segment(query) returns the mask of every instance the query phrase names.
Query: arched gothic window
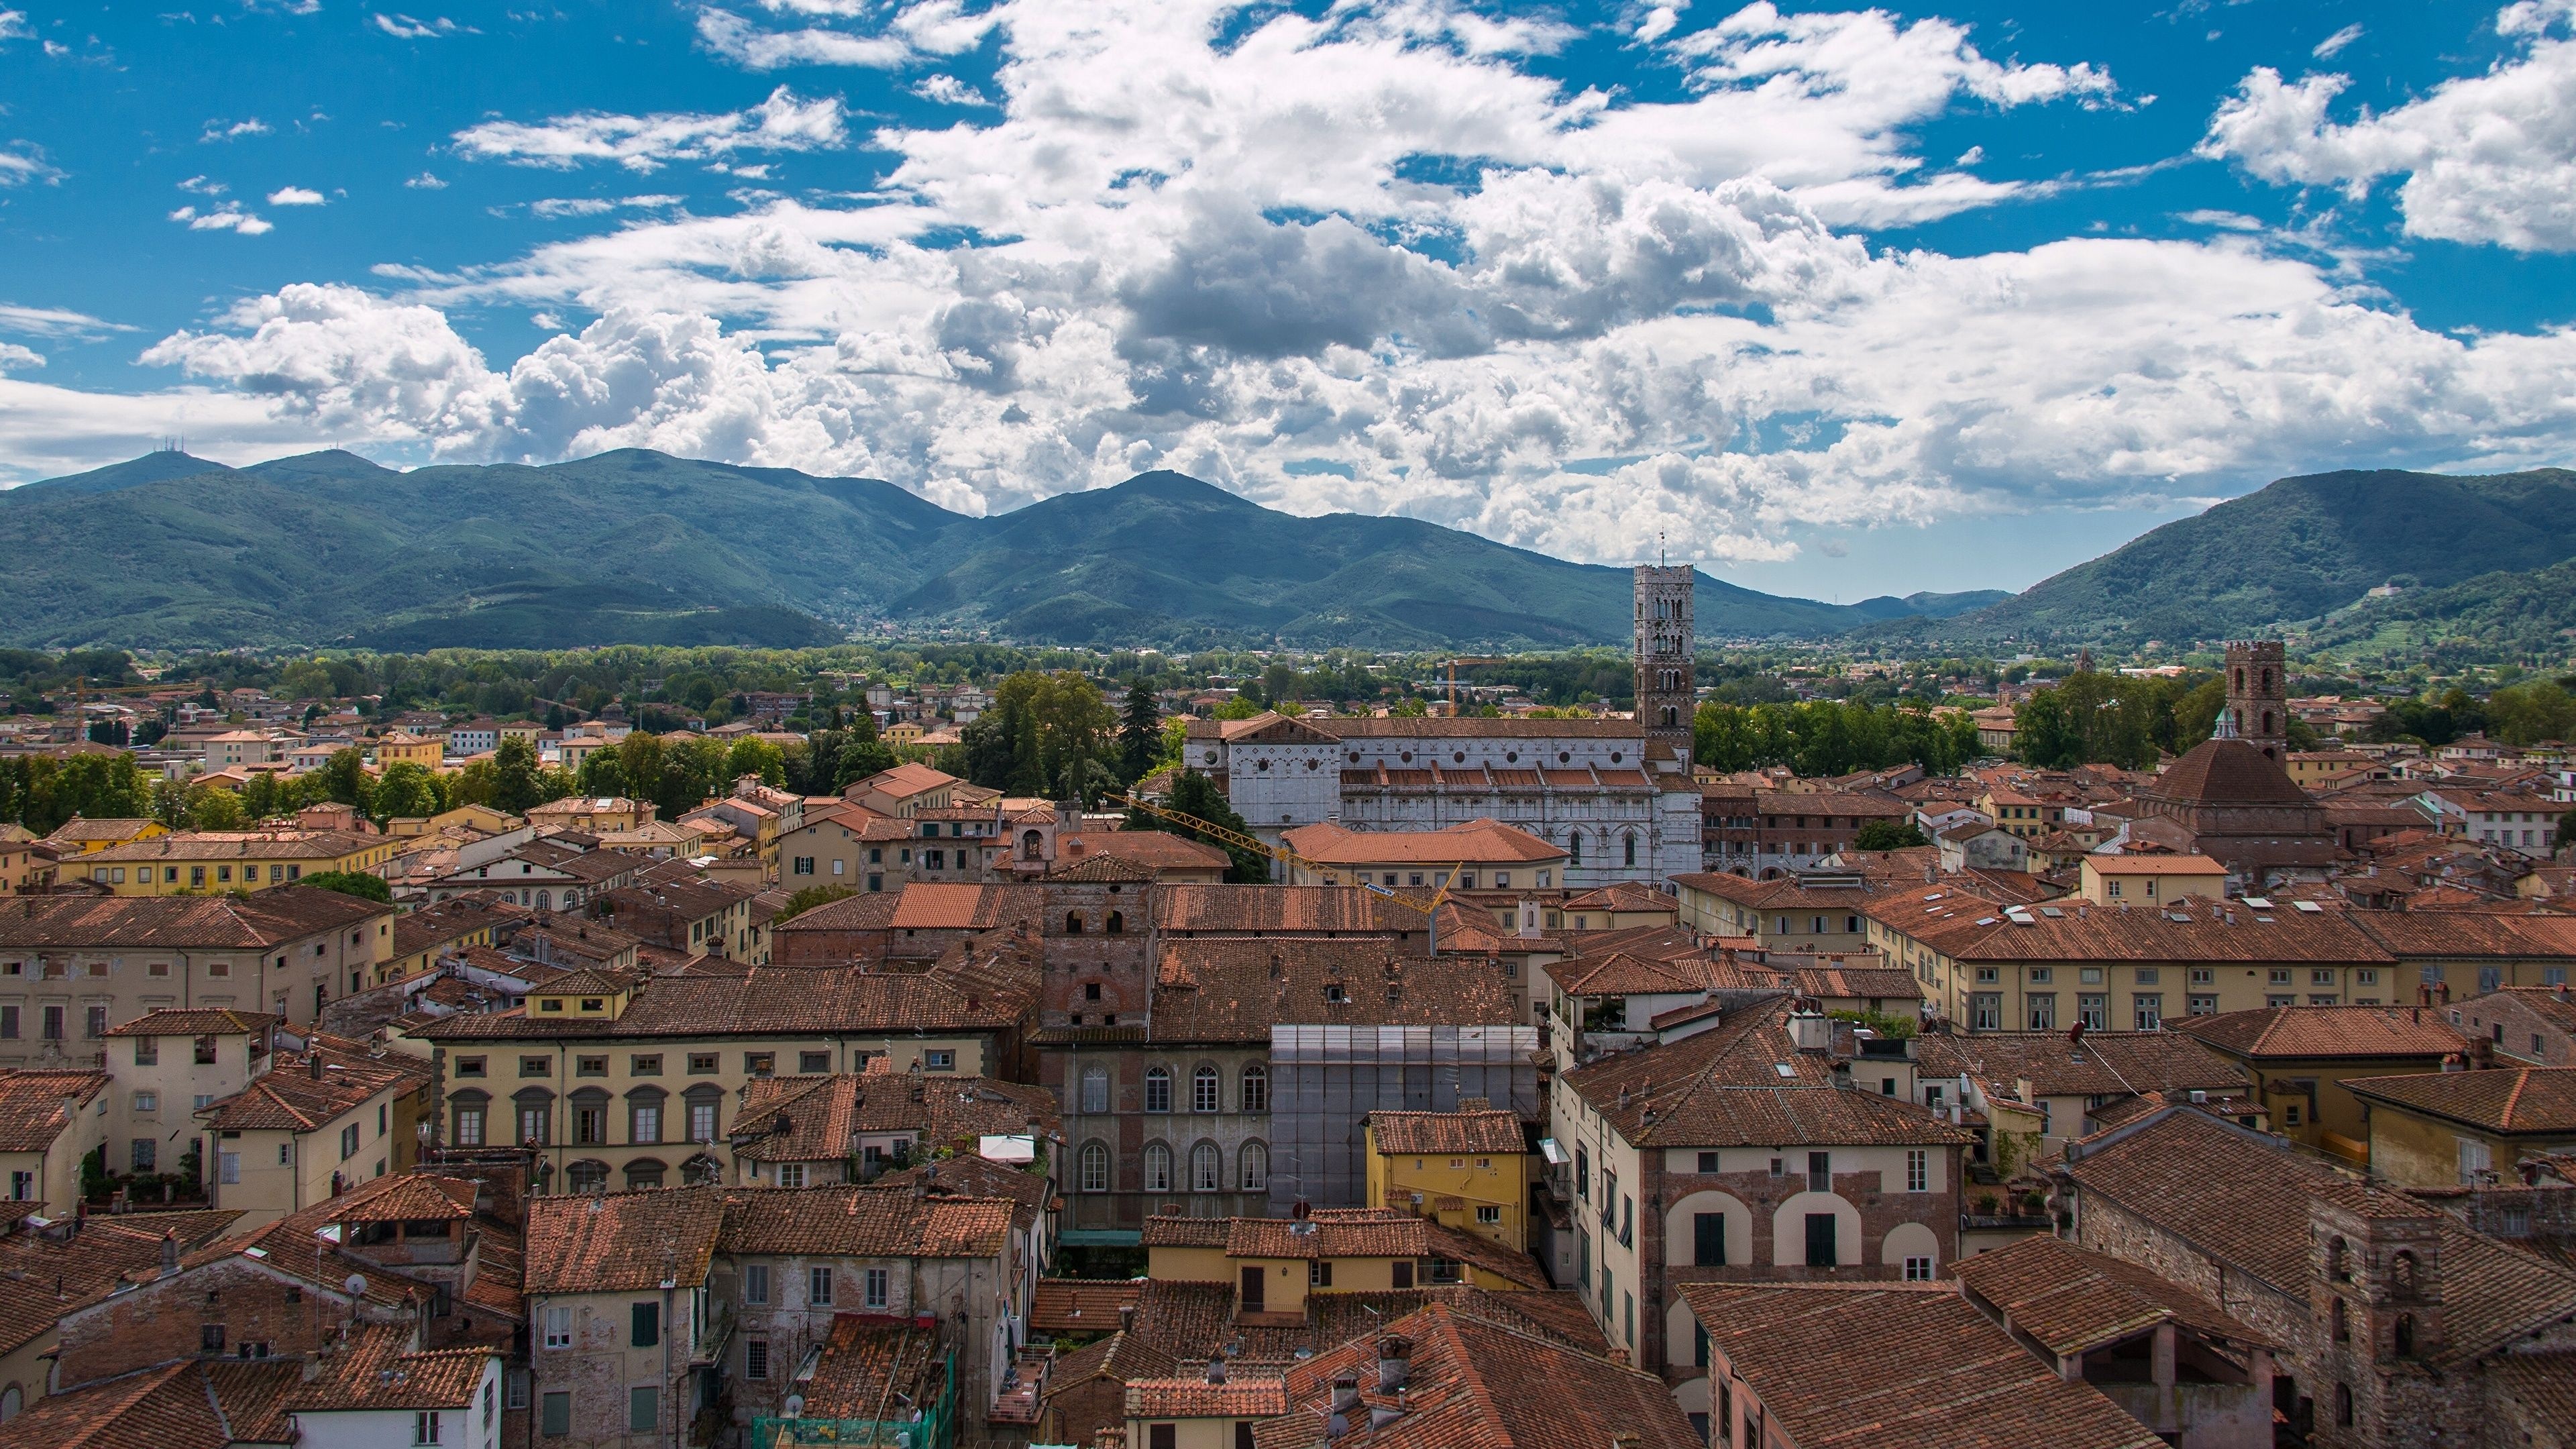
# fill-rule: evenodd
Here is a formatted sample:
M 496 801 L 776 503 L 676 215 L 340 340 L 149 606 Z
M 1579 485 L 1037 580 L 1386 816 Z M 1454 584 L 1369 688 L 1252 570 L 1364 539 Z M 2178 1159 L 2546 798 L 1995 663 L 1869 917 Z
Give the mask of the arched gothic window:
M 1214 1142 L 1202 1141 L 1191 1149 L 1191 1188 L 1197 1192 L 1213 1192 L 1223 1187 L 1222 1152 Z
M 1110 1184 L 1110 1152 L 1104 1143 L 1094 1141 L 1085 1144 L 1080 1153 L 1079 1170 L 1080 1190 L 1095 1193 L 1108 1191 Z
M 1165 1068 L 1158 1066 L 1148 1069 L 1145 1077 L 1145 1094 L 1144 1111 L 1151 1113 L 1169 1113 L 1172 1109 L 1172 1081 L 1170 1072 Z

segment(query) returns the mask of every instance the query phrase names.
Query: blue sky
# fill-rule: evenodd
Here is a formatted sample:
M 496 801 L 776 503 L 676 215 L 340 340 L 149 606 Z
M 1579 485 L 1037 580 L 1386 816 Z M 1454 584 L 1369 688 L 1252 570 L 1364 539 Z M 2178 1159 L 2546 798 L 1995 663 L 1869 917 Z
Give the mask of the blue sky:
M 1671 546 L 1751 586 L 1827 597 L 2024 584 L 2142 530 L 2285 473 L 2358 466 L 2482 469 L 2568 463 L 2576 437 L 2576 0 L 2515 3 L 1846 6 L 986 4 L 979 0 L 760 0 L 383 10 L 331 0 L 176 0 L 171 9 L 0 1 L 0 484 L 111 462 L 183 431 L 193 452 L 237 463 L 336 444 L 394 463 L 560 458 L 620 446 L 892 479 L 952 508 L 992 512 L 1159 466 L 1187 470 L 1279 508 L 1410 514 L 1569 557 L 1618 562 Z

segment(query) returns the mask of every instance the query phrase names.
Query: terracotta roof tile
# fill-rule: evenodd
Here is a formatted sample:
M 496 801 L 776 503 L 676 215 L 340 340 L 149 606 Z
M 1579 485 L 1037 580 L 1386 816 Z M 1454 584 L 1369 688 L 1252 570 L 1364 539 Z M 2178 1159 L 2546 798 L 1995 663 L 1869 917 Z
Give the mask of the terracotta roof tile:
M 372 1327 L 356 1333 L 344 1347 L 321 1361 L 319 1376 L 287 1393 L 283 1407 L 292 1412 L 409 1411 L 471 1408 L 487 1370 L 502 1355 L 495 1349 L 475 1348 L 409 1351 L 409 1328 Z
M 1510 1025 L 1514 1019 L 1511 996 L 1497 973 L 1436 969 L 1423 957 L 1403 953 L 1385 939 L 1246 939 L 1202 937 L 1163 941 L 1150 1026 L 1157 1041 L 1265 1041 L 1276 1024 L 1381 1025 Z
M 849 1314 L 834 1319 L 810 1380 L 800 1386 L 806 1400 L 804 1413 L 811 1418 L 875 1418 L 891 1390 L 919 1403 L 930 1401 L 943 1385 L 936 1376 L 943 1362 L 935 1334 L 911 1326 L 870 1323 Z
M 2467 1039 L 2435 1010 L 2410 1007 L 2334 1006 L 2263 1008 L 2189 1018 L 2171 1023 L 2172 1029 L 2188 1034 L 2220 1050 L 2250 1060 L 2317 1058 L 2435 1058 L 2466 1050 Z
M 2049 1236 L 2035 1236 L 1960 1260 L 1953 1270 L 1961 1286 L 1975 1299 L 2008 1314 L 2015 1330 L 2027 1332 L 2053 1354 L 2078 1354 L 2133 1336 L 2167 1320 L 2239 1346 L 2280 1347 L 2273 1340 L 2166 1276 Z
M 1527 1150 L 1519 1119 L 1507 1110 L 1439 1112 L 1383 1111 L 1370 1112 L 1364 1120 L 1380 1153 L 1469 1154 L 1518 1154 Z
M 1164 1419 L 1221 1417 L 1242 1419 L 1269 1418 L 1285 1413 L 1288 1405 L 1284 1379 L 1246 1376 L 1215 1385 L 1203 1378 L 1143 1378 L 1127 1380 L 1125 1400 L 1128 1417 Z
M 193 1360 L 142 1371 L 45 1398 L 0 1427 L 0 1449 L 230 1449 L 232 1441 L 209 1396 L 202 1366 Z
M 2576 1133 L 2576 1067 L 2522 1068 L 2347 1078 L 2344 1085 L 2358 1097 L 2503 1135 L 2544 1134 L 2558 1136 Z
M 51 1147 L 72 1121 L 64 1103 L 85 1105 L 106 1089 L 109 1079 L 105 1072 L 61 1071 L 0 1071 L 0 1152 L 42 1152 Z
M 1788 1034 L 1782 996 L 1738 1008 L 1717 1025 L 1680 1040 L 1608 1056 L 1567 1073 L 1563 1080 L 1632 1144 L 1665 1147 L 1952 1144 L 1969 1141 L 1968 1134 L 1913 1104 L 1836 1086 L 1828 1057 L 1797 1051 Z
M 1382 1331 L 1289 1367 L 1285 1382 L 1293 1414 L 1319 1419 L 1328 1410 L 1336 1377 L 1358 1378 L 1364 1404 L 1401 1409 L 1381 1425 L 1374 1414 L 1355 1415 L 1336 1444 L 1355 1449 L 1465 1449 L 1486 1445 L 1608 1446 L 1625 1440 L 1640 1449 L 1701 1449 L 1701 1442 L 1659 1378 L 1580 1352 L 1545 1336 L 1475 1318 L 1445 1303 L 1434 1303 L 1384 1325 Z M 1379 1394 L 1377 1372 L 1383 1344 L 1400 1337 L 1406 1347 L 1407 1376 L 1403 1395 Z
M 872 1257 L 996 1257 L 1007 1251 L 1015 1205 L 1007 1200 L 913 1196 L 912 1192 L 868 1186 L 844 1185 L 801 1189 L 727 1189 L 719 1249 L 732 1254 L 825 1255 Z
M 1710 1337 L 1713 1356 L 1723 1356 L 1788 1438 L 1805 1449 L 1979 1449 L 2047 1444 L 2052 1449 L 2156 1449 L 2164 1442 L 2089 1383 L 2065 1380 L 1946 1285 L 1782 1285 L 1685 1284 L 1678 1291 Z
M 701 1283 L 727 1216 L 725 1200 L 714 1186 L 693 1186 L 591 1196 L 540 1196 L 528 1202 L 525 1290 L 529 1295 L 637 1291 L 658 1287 L 667 1278 L 687 1287 Z
M 1028 1326 L 1037 1334 L 1113 1330 L 1121 1325 L 1120 1309 L 1135 1309 L 1142 1300 L 1145 1279 L 1088 1280 L 1041 1278 L 1033 1295 Z
M 2087 1139 L 2069 1150 L 2072 1159 L 2060 1169 L 2082 1192 L 2097 1193 L 2228 1265 L 2304 1300 L 2310 1268 L 2310 1203 L 2319 1199 L 2366 1216 L 2410 1216 L 2425 1211 L 2410 1200 L 2368 1186 L 2322 1161 L 2299 1155 L 2284 1141 L 2192 1111 L 2170 1108 L 2166 1113 Z
M 109 1029 L 106 1035 L 112 1038 L 178 1036 L 190 1037 L 243 1034 L 264 1038 L 285 1019 L 271 1013 L 247 1012 L 226 1008 L 160 1008 Z
M 392 914 L 392 907 L 335 892 L 283 885 L 246 896 L 85 897 L 63 896 L 19 896 L 0 901 L 0 949 L 261 949 Z
M 1393 934 L 1422 932 L 1422 914 L 1355 886 L 1173 885 L 1157 891 L 1158 929 L 1167 935 L 1268 935 L 1288 933 Z
M 1433 831 L 1358 831 L 1328 822 L 1286 830 L 1281 837 L 1291 851 L 1323 864 L 1359 866 L 1467 862 L 1472 865 L 1504 865 L 1555 861 L 1565 856 L 1565 849 L 1515 827 L 1490 819 L 1479 819 Z

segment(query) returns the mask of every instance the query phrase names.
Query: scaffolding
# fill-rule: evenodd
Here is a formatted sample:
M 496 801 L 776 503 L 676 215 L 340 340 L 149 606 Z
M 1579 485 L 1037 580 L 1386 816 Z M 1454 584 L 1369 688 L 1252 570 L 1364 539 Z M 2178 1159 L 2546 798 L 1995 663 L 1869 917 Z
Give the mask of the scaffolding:
M 1272 1120 L 1270 1211 L 1285 1217 L 1299 1200 L 1316 1207 L 1363 1206 L 1367 1180 L 1364 1118 L 1375 1110 L 1455 1111 L 1462 1098 L 1481 1097 L 1527 1121 L 1539 1119 L 1536 1028 L 1528 1026 L 1435 1026 L 1379 1027 L 1275 1025 L 1271 1028 Z

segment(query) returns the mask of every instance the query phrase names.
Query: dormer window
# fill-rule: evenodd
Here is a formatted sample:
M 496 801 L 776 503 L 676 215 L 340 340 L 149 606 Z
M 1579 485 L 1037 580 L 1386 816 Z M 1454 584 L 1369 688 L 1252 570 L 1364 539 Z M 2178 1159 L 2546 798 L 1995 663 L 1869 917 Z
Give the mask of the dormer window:
M 1339 983 L 1325 985 L 1324 992 L 1324 999 L 1329 1004 L 1343 1004 L 1347 999 L 1345 988 Z
M 540 1011 L 547 1013 L 559 1013 L 563 1011 L 563 999 L 554 997 L 540 998 Z
M 582 998 L 580 1010 L 586 1013 L 596 1013 L 604 1010 L 604 998 Z

